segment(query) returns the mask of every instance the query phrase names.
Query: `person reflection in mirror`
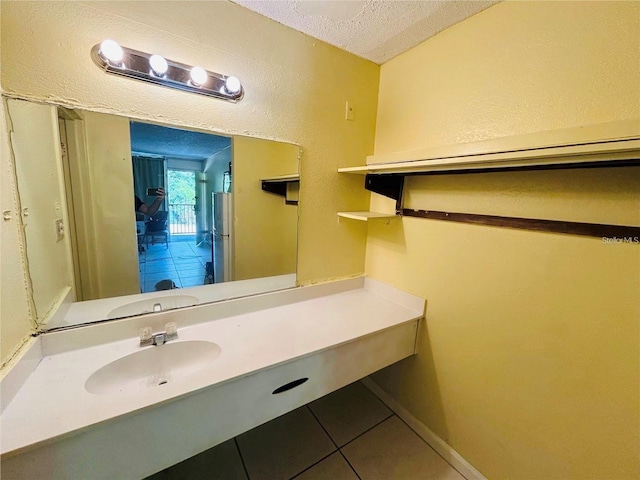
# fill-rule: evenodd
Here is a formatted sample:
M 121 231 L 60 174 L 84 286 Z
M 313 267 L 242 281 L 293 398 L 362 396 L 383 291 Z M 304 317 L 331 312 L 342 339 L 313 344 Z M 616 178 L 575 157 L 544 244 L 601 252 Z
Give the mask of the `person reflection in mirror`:
M 140 212 L 149 216 L 153 216 L 158 210 L 162 204 L 165 197 L 165 192 L 163 188 L 158 188 L 156 198 L 151 205 L 147 205 L 137 196 L 135 196 L 135 208 L 136 212 Z

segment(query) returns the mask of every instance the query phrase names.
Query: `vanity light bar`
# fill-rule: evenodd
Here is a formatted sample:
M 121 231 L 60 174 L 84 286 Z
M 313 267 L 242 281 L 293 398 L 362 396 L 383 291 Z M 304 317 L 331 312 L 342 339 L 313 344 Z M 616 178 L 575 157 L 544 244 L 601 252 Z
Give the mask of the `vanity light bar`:
M 197 66 L 193 67 L 182 63 L 167 59 L 157 54 L 149 54 L 118 45 L 114 40 L 106 40 L 91 49 L 91 57 L 96 64 L 107 73 L 115 74 L 177 89 L 214 97 L 236 103 L 244 97 L 244 90 L 240 82 L 236 77 L 224 75 L 209 71 Z

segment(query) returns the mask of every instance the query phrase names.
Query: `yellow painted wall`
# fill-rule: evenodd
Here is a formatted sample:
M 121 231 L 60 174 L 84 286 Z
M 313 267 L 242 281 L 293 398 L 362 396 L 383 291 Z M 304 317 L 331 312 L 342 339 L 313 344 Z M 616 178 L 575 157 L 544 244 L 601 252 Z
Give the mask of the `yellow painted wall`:
M 374 380 L 490 479 L 636 479 L 640 477 L 638 427 L 640 423 L 640 244 L 606 243 L 603 239 L 522 231 L 409 218 L 369 227 L 366 260 L 366 274 L 427 298 L 426 321 L 419 334 L 418 355 L 375 375 Z M 634 2 L 503 2 L 451 28 L 382 66 L 375 154 L 422 148 L 614 121 L 640 118 L 640 3 Z M 407 206 L 426 209 L 603 223 L 640 225 L 640 169 L 638 168 L 454 175 L 410 179 L 406 188 Z M 389 208 L 389 201 L 372 195 L 372 209 Z M 402 78 L 410 95 L 397 95 L 397 78 Z
M 359 180 L 336 175 L 337 166 L 362 165 L 365 155 L 372 153 L 377 99 L 379 66 L 295 31 L 229 2 L 92 2 L 5 2 L 2 6 L 2 85 L 7 92 L 74 105 L 87 109 L 214 131 L 254 136 L 296 143 L 303 146 L 301 173 L 306 180 L 302 194 L 299 279 L 303 283 L 362 272 L 365 230 L 337 224 L 335 211 L 366 208 L 368 200 Z M 91 47 L 105 38 L 115 38 L 124 45 L 146 51 L 160 51 L 170 58 L 239 76 L 246 90 L 244 100 L 235 104 L 107 75 L 95 66 L 88 55 Z M 355 109 L 355 121 L 344 121 L 345 100 L 350 100 Z
M 101 112 L 223 133 L 248 135 L 296 143 L 303 146 L 301 169 L 305 184 L 301 192 L 298 281 L 306 283 L 364 272 L 365 226 L 336 222 L 335 211 L 365 209 L 369 200 L 360 179 L 336 175 L 336 167 L 362 164 L 366 155 L 372 153 L 378 88 L 379 66 L 311 38 L 229 2 L 58 2 L 37 1 L 33 2 L 2 2 L 1 86 L 5 93 Z M 162 53 L 169 58 L 240 77 L 246 91 L 245 99 L 235 104 L 108 75 L 96 67 L 90 59 L 90 48 L 106 38 L 114 38 L 122 44 L 139 50 Z M 344 121 L 345 103 L 348 99 L 355 108 L 355 121 Z
M 503 2 L 460 23 L 382 66 L 375 148 L 375 154 L 425 147 L 433 147 L 620 120 L 638 119 L 640 115 L 638 84 L 640 73 L 638 30 L 638 2 Z M 399 80 L 410 95 L 391 94 L 398 89 Z
M 298 208 L 294 205 L 286 205 L 284 197 L 262 191 L 260 179 L 298 172 L 298 159 L 300 148 L 296 145 L 238 136 L 233 139 L 233 280 L 240 280 L 295 273 L 296 259 Z
M 19 200 L 16 193 L 15 172 L 10 146 L 4 101 L 0 113 L 0 123 L 2 127 L 0 149 L 1 211 L 9 213 L 10 219 L 0 219 L 0 279 L 1 283 L 0 294 L 0 365 L 4 365 L 28 339 L 31 332 L 35 325 L 35 318 L 30 301 L 28 279 L 26 274 L 24 242 Z
M 88 250 L 92 258 L 84 264 L 96 269 L 90 276 L 96 280 L 98 298 L 103 298 L 140 293 L 136 232 L 129 118 L 84 111 L 81 115 L 83 119 L 87 158 L 91 160 L 86 163 L 88 188 L 85 192 L 84 203 L 91 203 L 92 216 L 90 220 L 89 239 L 79 238 L 79 242 L 86 241 L 94 247 Z
M 65 233 L 61 239 L 57 239 L 56 220 L 61 220 L 65 227 L 68 223 L 58 128 L 57 112 L 55 107 L 12 99 L 7 100 L 10 134 L 11 154 L 15 160 L 17 185 L 21 207 L 23 212 L 22 223 L 29 269 L 29 281 L 31 288 L 35 319 L 37 323 L 44 323 L 73 288 L 69 234 Z

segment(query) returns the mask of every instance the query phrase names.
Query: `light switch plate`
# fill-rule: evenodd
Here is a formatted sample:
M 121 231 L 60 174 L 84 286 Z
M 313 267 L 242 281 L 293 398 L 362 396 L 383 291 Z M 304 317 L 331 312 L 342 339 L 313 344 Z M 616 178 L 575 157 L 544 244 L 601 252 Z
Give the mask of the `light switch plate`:
M 65 232 L 63 220 L 61 219 L 55 219 L 55 224 L 57 240 L 58 241 L 62 240 L 64 237 Z
M 348 120 L 353 121 L 354 119 L 354 109 L 352 105 L 351 105 L 349 101 L 346 102 L 345 111 L 345 120 Z

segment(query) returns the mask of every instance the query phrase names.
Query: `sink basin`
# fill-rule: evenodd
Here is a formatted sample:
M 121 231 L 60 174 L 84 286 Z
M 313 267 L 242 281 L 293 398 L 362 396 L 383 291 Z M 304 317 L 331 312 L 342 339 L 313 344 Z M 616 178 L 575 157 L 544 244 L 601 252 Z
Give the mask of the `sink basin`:
M 147 347 L 137 352 L 121 358 L 110 363 L 93 373 L 85 383 L 85 388 L 89 393 L 100 394 L 127 392 L 152 388 L 161 388 L 166 384 L 212 367 L 215 360 L 220 354 L 221 350 L 216 343 L 204 341 L 180 341 L 159 346 Z
M 108 319 L 112 319 L 153 312 L 153 306 L 160 303 L 162 311 L 196 305 L 200 304 L 197 297 L 186 295 L 165 295 L 151 298 L 134 302 L 121 306 L 111 311 L 107 316 Z

